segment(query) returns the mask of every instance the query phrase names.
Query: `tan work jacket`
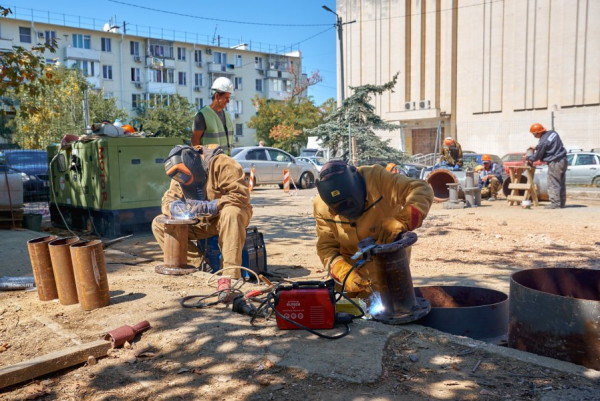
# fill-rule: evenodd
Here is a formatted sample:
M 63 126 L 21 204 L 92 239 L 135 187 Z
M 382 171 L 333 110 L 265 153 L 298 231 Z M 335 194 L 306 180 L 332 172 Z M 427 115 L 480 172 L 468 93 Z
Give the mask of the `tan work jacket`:
M 250 193 L 244 177 L 244 173 L 240 165 L 236 161 L 225 155 L 221 154 L 214 157 L 210 162 L 206 187 L 206 196 L 207 200 L 218 200 L 218 209 L 219 211 L 228 206 L 236 206 L 243 211 L 247 211 L 251 215 L 252 208 L 250 204 Z M 184 195 L 181 186 L 177 181 L 171 180 L 170 189 L 163 195 L 161 206 L 162 213 L 171 217 L 171 203 L 176 200 L 184 200 Z M 214 216 L 210 219 L 215 219 L 219 216 Z
M 367 196 L 364 213 L 356 220 L 349 220 L 339 215 L 332 214 L 329 208 L 317 194 L 313 204 L 318 238 L 317 243 L 317 253 L 325 267 L 331 261 L 332 266 L 341 256 L 349 263 L 353 263 L 350 258 L 358 250 L 357 243 L 367 237 L 373 237 L 379 244 L 391 242 L 399 233 L 407 230 L 411 231 L 421 226 L 423 218 L 427 215 L 433 201 L 433 192 L 431 188 L 425 181 L 412 179 L 402 175 L 389 173 L 384 167 L 377 165 L 357 168 L 359 172 L 365 180 Z M 416 214 L 409 205 L 418 210 Z

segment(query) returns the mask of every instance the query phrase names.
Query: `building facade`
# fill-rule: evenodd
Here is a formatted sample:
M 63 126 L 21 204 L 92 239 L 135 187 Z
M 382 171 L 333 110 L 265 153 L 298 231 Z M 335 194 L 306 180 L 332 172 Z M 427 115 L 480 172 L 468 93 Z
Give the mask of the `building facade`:
M 194 35 L 169 40 L 160 29 L 146 29 L 147 35 L 138 34 L 133 26 L 124 29 L 106 24 L 93 28 L 46 23 L 34 19 L 0 18 L 0 51 L 12 50 L 12 46 L 30 48 L 33 44 L 56 40 L 58 47 L 56 53 L 49 55 L 47 62 L 52 63 L 57 61 L 67 66 L 80 68 L 93 89 L 103 89 L 106 96 L 115 97 L 117 106 L 128 111 L 131 121 L 135 121 L 137 107 L 144 101 L 149 101 L 149 105 L 161 100 L 168 101 L 173 94 L 185 97 L 198 109 L 211 103 L 210 86 L 217 77 L 228 77 L 234 84 L 234 93 L 227 108 L 233 117 L 236 146 L 256 145 L 255 131 L 247 127 L 246 123 L 256 112 L 251 100 L 257 95 L 269 99 L 282 100 L 291 95 L 293 87 L 303 79 L 300 52 L 296 51 L 285 54 L 251 50 L 251 46 L 244 43 L 226 47 L 200 44 L 193 40 L 185 39 Z
M 402 124 L 401 133 L 381 134 L 396 147 L 413 154 L 425 154 L 435 151 L 437 137 L 451 136 L 457 139 L 465 150 L 498 154 L 523 150 L 537 142 L 528 132 L 531 123 L 539 122 L 558 131 L 566 147 L 587 149 L 600 147 L 600 26 L 592 22 L 600 19 L 600 1 L 581 0 L 337 0 L 337 12 L 344 22 L 357 21 L 343 25 L 344 76 L 347 97 L 351 86 L 387 83 L 398 72 L 398 80 L 394 93 L 386 93 L 373 100 L 377 113 L 387 121 Z

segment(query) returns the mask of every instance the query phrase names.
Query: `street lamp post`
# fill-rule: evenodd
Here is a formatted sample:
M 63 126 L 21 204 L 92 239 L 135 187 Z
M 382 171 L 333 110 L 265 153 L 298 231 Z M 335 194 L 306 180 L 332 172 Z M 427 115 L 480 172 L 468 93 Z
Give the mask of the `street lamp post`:
M 354 20 L 349 22 L 343 23 L 342 18 L 335 12 L 328 7 L 323 4 L 322 8 L 327 11 L 333 13 L 336 17 L 336 25 L 338 36 L 339 47 L 340 61 L 340 80 L 341 98 L 342 103 L 345 98 L 344 70 L 343 44 L 343 25 L 352 23 L 357 22 Z

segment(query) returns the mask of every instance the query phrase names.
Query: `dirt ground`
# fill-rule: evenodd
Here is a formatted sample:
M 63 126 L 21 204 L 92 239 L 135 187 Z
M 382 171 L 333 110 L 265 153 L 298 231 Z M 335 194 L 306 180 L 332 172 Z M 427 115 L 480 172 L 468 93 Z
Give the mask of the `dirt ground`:
M 279 331 L 273 321 L 262 322 L 254 329 L 245 316 L 235 314 L 221 306 L 204 309 L 181 309 L 178 300 L 187 295 L 212 293 L 214 287 L 207 285 L 207 274 L 199 272 L 183 277 L 157 275 L 153 268 L 162 261 L 162 254 L 151 235 L 136 235 L 104 251 L 111 293 L 111 306 L 85 312 L 77 305 L 63 306 L 56 301 L 40 302 L 35 291 L 0 292 L 0 369 L 25 360 L 76 345 L 100 339 L 104 333 L 119 326 L 148 320 L 153 326 L 125 348 L 114 350 L 106 357 L 0 391 L 0 400 L 32 399 L 49 400 L 360 400 L 600 400 L 600 382 L 598 378 L 558 370 L 488 352 L 485 347 L 469 347 L 452 341 L 435 330 L 410 330 L 400 327 L 386 342 L 380 377 L 366 382 L 338 377 L 334 371 L 329 374 L 313 374 L 301 369 L 282 365 L 269 356 L 273 346 L 293 346 L 301 334 L 297 331 Z M 600 269 L 600 199 L 570 199 L 567 208 L 561 210 L 527 209 L 509 205 L 504 201 L 486 202 L 480 208 L 446 209 L 440 203 L 434 205 L 422 228 L 416 231 L 419 238 L 412 251 L 411 272 L 415 286 L 436 285 L 460 285 L 490 288 L 509 293 L 509 275 L 523 269 L 539 267 L 564 267 Z M 317 190 L 303 190 L 290 197 L 274 187 L 258 187 L 253 194 L 254 215 L 251 223 L 265 234 L 269 271 L 292 280 L 323 279 L 327 276 L 316 255 L 312 200 Z M 331 341 L 323 351 L 333 360 L 350 363 L 360 370 L 361 360 L 341 357 L 360 337 L 361 324 L 359 330 L 348 340 Z M 0 261 L 0 275 L 31 275 L 30 265 L 15 268 L 6 261 Z M 312 336 L 302 336 L 302 341 L 325 341 Z M 243 289 L 265 288 L 248 283 Z M 368 322 L 373 328 L 382 323 Z

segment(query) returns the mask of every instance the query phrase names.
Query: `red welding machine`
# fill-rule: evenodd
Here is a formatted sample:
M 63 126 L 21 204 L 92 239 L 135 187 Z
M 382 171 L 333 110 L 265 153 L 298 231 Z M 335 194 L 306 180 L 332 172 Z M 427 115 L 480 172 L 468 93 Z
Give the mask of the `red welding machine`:
M 335 321 L 335 300 L 334 296 L 333 279 L 326 282 L 314 281 L 297 282 L 289 286 L 282 286 L 278 287 L 275 293 L 275 300 L 276 320 L 279 329 L 333 329 Z

